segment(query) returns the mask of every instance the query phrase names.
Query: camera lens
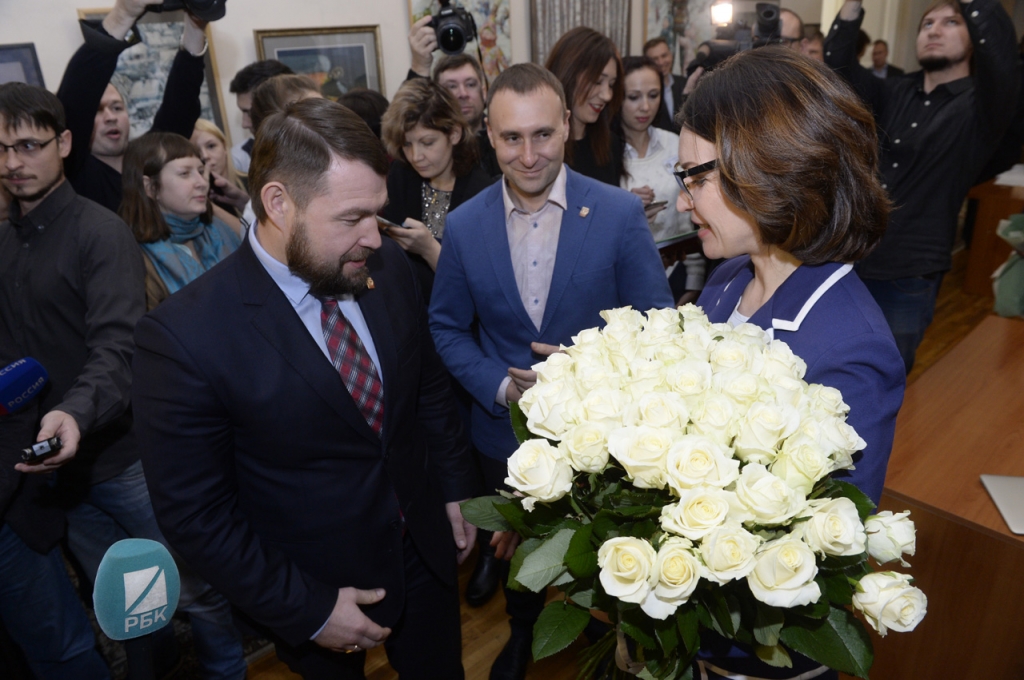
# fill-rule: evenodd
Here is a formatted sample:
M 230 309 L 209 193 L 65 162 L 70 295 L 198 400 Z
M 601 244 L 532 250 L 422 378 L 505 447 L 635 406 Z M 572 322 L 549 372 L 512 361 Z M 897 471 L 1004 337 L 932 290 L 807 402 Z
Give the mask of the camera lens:
M 465 36 L 460 26 L 453 23 L 441 27 L 437 32 L 438 42 L 442 51 L 448 54 L 459 54 L 464 50 L 466 42 Z

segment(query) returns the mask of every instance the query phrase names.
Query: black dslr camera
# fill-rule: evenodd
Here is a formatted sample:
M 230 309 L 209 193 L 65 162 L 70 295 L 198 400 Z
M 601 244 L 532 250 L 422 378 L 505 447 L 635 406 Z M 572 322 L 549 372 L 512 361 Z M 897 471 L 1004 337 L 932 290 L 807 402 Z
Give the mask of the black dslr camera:
M 743 51 L 772 44 L 782 44 L 779 2 L 775 2 L 732 2 L 733 7 L 741 5 L 741 11 L 735 12 L 728 24 L 716 27 L 717 39 L 705 42 L 698 49 L 696 57 L 687 67 L 685 75 L 690 76 L 699 66 L 709 71 L 733 55 Z M 755 5 L 751 12 L 750 5 Z
M 180 10 L 184 9 L 198 19 L 209 22 L 216 21 L 224 17 L 226 9 L 225 4 L 226 0 L 166 0 L 159 4 L 148 5 L 146 9 L 150 12 L 164 12 Z
M 437 15 L 433 16 L 429 25 L 435 29 L 437 40 L 439 47 L 445 54 L 452 55 L 461 54 L 465 49 L 467 43 L 477 38 L 477 31 L 475 21 L 472 15 L 464 8 L 450 6 L 450 0 L 440 0 L 440 10 Z

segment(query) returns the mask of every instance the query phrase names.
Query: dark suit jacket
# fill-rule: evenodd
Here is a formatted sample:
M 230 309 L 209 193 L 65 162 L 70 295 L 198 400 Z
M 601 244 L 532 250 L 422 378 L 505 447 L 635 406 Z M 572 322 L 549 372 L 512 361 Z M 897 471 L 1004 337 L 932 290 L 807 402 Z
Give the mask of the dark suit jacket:
M 680 128 L 674 122 L 674 114 L 682 107 L 683 101 L 683 92 L 686 82 L 686 78 L 684 75 L 674 76 L 672 87 L 674 110 L 669 111 L 663 96 L 658 111 L 652 124 L 656 127 L 670 131 L 679 134 Z
M 339 376 L 246 241 L 239 250 L 142 319 L 137 327 L 133 390 L 136 424 L 153 505 L 165 537 L 194 569 L 241 610 L 294 646 L 308 640 L 328 620 L 340 587 L 386 588 L 385 600 L 365 610 L 380 625 L 393 627 L 402 612 L 404 597 L 402 519 L 425 564 L 440 577 L 454 582 L 456 549 L 442 503 L 472 496 L 476 481 L 448 381 L 429 335 L 423 303 L 410 265 L 397 245 L 387 239 L 368 263 L 376 287 L 357 296 L 380 360 L 385 399 L 383 439 L 370 429 Z
M 896 66 L 890 63 L 887 68 L 886 75 L 887 78 L 892 78 L 899 77 L 905 75 L 905 71 L 899 67 Z

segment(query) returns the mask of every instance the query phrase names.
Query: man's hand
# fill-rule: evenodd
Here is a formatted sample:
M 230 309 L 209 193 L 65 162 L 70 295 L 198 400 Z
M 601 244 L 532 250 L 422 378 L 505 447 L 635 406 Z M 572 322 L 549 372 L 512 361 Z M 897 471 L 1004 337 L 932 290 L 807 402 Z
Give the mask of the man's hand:
M 524 392 L 536 383 L 537 375 L 533 370 L 510 367 L 507 373 L 512 379 L 506 389 L 506 400 L 510 403 L 518 401 Z M 559 347 L 555 345 L 533 342 L 530 347 L 534 353 L 543 356 L 549 356 L 560 351 Z
M 198 56 L 203 53 L 206 47 L 205 29 L 208 22 L 201 20 L 186 12 L 185 17 L 183 33 L 181 41 L 181 46 L 190 54 L 194 56 Z
M 522 539 L 520 535 L 513 531 L 506 531 L 502 532 L 494 532 L 489 545 L 495 547 L 495 556 L 497 559 L 510 560 L 513 556 L 518 545 L 521 543 Z
M 325 626 L 314 639 L 316 643 L 330 650 L 341 652 L 348 652 L 371 649 L 383 643 L 391 633 L 391 629 L 378 626 L 360 610 L 359 605 L 369 605 L 381 601 L 385 596 L 385 590 L 381 588 L 373 590 L 361 590 L 353 588 L 341 588 L 334 608 Z
M 56 436 L 62 440 L 62 447 L 59 453 L 36 464 L 17 463 L 15 469 L 24 473 L 45 473 L 53 471 L 72 459 L 77 452 L 81 437 L 79 427 L 73 416 L 65 412 L 54 410 L 48 413 L 41 419 L 39 432 L 36 441 L 41 442 Z
M 147 5 L 153 0 L 117 0 L 113 8 L 104 19 L 102 25 L 109 35 L 117 40 L 123 40 L 128 34 L 139 17 L 145 13 Z
M 210 176 L 211 183 L 219 189 L 222 198 L 240 211 L 244 209 L 250 198 L 249 194 L 244 190 L 236 186 L 230 182 L 224 177 L 211 171 Z
M 446 502 L 446 510 L 448 517 L 453 529 L 453 535 L 458 548 L 457 561 L 461 565 L 472 549 L 476 541 L 477 527 L 464 519 L 461 512 L 460 502 Z
M 433 59 L 432 54 L 438 47 L 435 29 L 428 25 L 433 17 L 429 16 L 423 17 L 412 25 L 409 34 L 409 42 L 412 55 L 411 70 L 421 76 L 429 78 Z
M 856 21 L 859 17 L 862 4 L 861 0 L 846 0 L 840 10 L 839 18 L 844 21 Z

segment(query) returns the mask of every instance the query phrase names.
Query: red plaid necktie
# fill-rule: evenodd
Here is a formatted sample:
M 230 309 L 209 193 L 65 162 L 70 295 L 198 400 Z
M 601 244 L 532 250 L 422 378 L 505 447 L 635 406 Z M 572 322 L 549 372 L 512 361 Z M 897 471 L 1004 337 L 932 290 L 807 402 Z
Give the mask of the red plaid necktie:
M 379 436 L 382 432 L 383 420 L 383 388 L 376 369 L 360 339 L 339 309 L 337 301 L 332 298 L 324 298 L 322 302 L 321 317 L 323 332 L 332 363 L 339 373 L 352 397 L 369 425 Z

